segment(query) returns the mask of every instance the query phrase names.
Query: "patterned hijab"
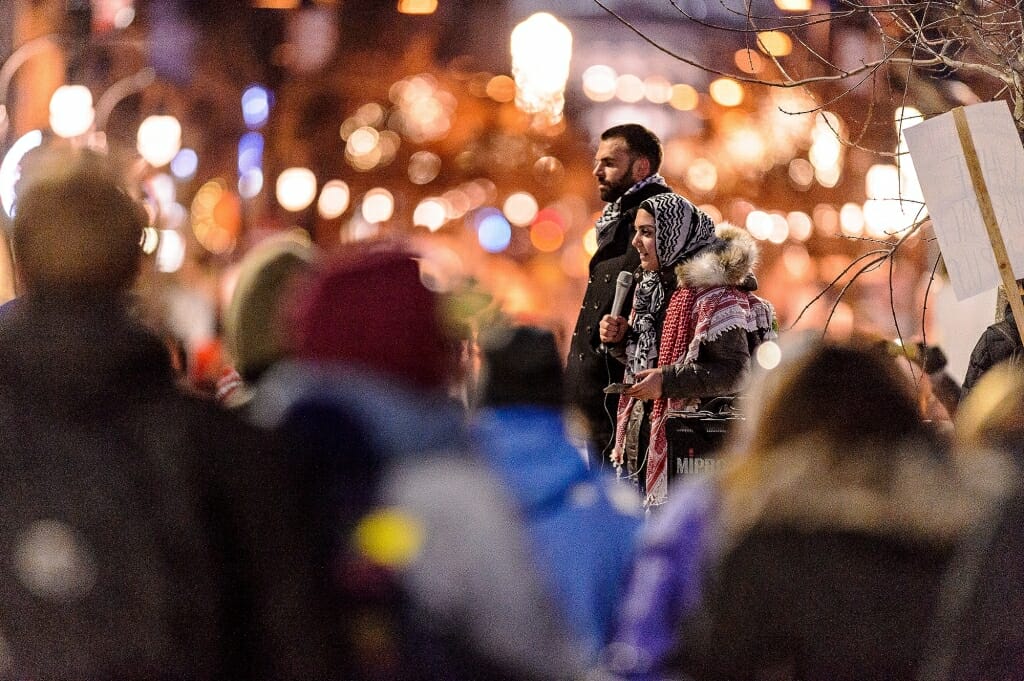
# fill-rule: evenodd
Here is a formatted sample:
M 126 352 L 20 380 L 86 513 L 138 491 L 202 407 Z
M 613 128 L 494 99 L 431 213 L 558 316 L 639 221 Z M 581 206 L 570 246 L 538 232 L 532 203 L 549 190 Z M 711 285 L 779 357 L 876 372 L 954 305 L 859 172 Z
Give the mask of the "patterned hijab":
M 657 367 L 658 345 L 661 330 L 656 322 L 659 312 L 663 309 L 672 277 L 665 277 L 664 272 L 716 243 L 715 226 L 711 218 L 684 197 L 674 193 L 663 193 L 644 200 L 639 207 L 653 215 L 655 228 L 655 248 L 661 272 L 641 272 L 634 296 L 632 330 L 627 346 L 627 382 L 632 382 L 637 371 Z

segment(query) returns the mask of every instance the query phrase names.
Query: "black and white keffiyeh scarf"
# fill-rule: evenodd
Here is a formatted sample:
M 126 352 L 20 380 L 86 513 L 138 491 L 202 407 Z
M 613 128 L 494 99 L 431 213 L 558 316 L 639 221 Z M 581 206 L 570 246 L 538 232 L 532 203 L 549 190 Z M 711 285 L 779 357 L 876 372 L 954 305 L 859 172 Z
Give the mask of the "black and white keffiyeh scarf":
M 668 187 L 664 178 L 659 174 L 655 173 L 641 180 L 628 189 L 624 194 L 614 201 L 606 205 L 602 214 L 596 222 L 595 226 L 598 248 L 602 247 L 613 239 L 614 233 L 611 228 L 621 215 L 621 207 L 623 198 L 650 184 L 656 184 Z
M 653 214 L 655 226 L 655 245 L 660 271 L 654 272 L 642 271 L 634 293 L 632 330 L 626 349 L 627 358 L 626 381 L 632 382 L 637 372 L 657 366 L 660 332 L 656 319 L 665 305 L 669 288 L 674 280 L 670 270 L 676 265 L 716 243 L 715 226 L 711 218 L 684 197 L 674 193 L 663 193 L 644 200 L 639 208 Z

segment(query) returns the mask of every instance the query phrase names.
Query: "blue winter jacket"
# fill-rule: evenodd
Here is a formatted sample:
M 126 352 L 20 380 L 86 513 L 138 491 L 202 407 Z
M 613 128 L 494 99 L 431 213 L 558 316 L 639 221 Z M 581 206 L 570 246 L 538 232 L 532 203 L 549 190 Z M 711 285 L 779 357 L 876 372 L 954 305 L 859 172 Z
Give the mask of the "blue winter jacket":
M 579 451 L 568 441 L 561 412 L 555 408 L 535 406 L 514 406 L 482 410 L 475 429 L 482 455 L 506 486 L 519 509 L 528 530 L 533 556 L 567 620 L 571 632 L 587 661 L 596 662 L 609 636 L 642 518 L 641 510 L 631 486 L 617 484 L 614 480 L 588 468 Z

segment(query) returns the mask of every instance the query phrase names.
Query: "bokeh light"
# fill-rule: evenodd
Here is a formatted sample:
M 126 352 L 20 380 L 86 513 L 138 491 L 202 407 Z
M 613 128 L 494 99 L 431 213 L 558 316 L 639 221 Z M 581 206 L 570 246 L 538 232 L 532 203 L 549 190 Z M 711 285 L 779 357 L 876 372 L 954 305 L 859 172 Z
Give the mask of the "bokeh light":
M 810 237 L 813 230 L 813 223 L 810 217 L 807 213 L 800 211 L 792 211 L 787 214 L 786 219 L 789 225 L 790 236 L 799 241 L 805 241 Z
M 240 138 L 238 148 L 238 170 L 240 175 L 244 175 L 251 170 L 262 170 L 263 155 L 265 142 L 262 134 L 255 132 L 250 132 L 245 134 Z
M 537 215 L 538 209 L 539 208 L 536 200 L 532 195 L 526 192 L 517 192 L 510 195 L 505 201 L 503 205 L 503 213 L 511 224 L 518 226 L 525 226 L 531 223 Z
M 788 175 L 797 188 L 805 190 L 811 186 L 814 180 L 815 174 L 814 166 L 808 160 L 801 158 L 795 158 L 789 163 L 788 170 Z
M 792 50 L 792 40 L 786 33 L 779 31 L 762 31 L 757 34 L 758 47 L 767 54 L 777 57 L 782 57 L 790 54 Z
M 314 174 L 309 168 L 293 167 L 285 170 L 278 176 L 276 184 L 276 196 L 279 204 L 288 211 L 296 212 L 307 208 L 313 201 L 316 196 L 317 182 Z
M 672 88 L 672 95 L 669 103 L 674 108 L 681 111 L 692 111 L 698 106 L 699 100 L 699 94 L 693 87 L 687 84 L 675 84 Z
M 341 180 L 335 179 L 327 182 L 322 188 L 318 202 L 318 214 L 325 219 L 333 219 L 342 215 L 347 209 L 350 203 L 350 190 L 347 184 Z
M 140 155 L 154 168 L 163 166 L 171 161 L 181 149 L 182 126 L 174 116 L 161 115 L 148 117 L 140 124 L 137 135 L 137 149 Z
M 174 203 L 176 199 L 176 187 L 174 181 L 171 176 L 165 173 L 158 173 L 148 178 L 145 184 L 148 195 L 155 199 L 161 211 L 166 207 Z
M 436 11 L 437 7 L 437 0 L 399 0 L 397 8 L 399 13 L 414 15 L 429 15 Z
M 411 182 L 418 185 L 422 185 L 427 184 L 435 179 L 438 175 L 441 169 L 442 164 L 441 159 L 438 155 L 432 152 L 423 150 L 415 152 L 410 156 L 408 168 L 408 175 Z
M 93 98 L 89 89 L 82 85 L 64 85 L 57 88 L 50 99 L 49 108 L 49 124 L 54 133 L 63 138 L 72 138 L 86 133 L 92 126 L 95 119 L 95 111 L 93 107 Z
M 550 219 L 539 220 L 530 227 L 530 238 L 531 242 L 537 250 L 544 252 L 553 252 L 558 250 L 564 242 L 564 232 L 560 224 Z
M 698 158 L 693 161 L 687 171 L 686 178 L 687 185 L 696 191 L 709 192 L 713 190 L 717 184 L 718 180 L 718 175 L 717 168 L 708 159 Z
M 363 156 L 371 152 L 377 145 L 380 138 L 379 132 L 374 128 L 368 126 L 364 126 L 353 131 L 347 141 L 346 151 L 354 156 Z
M 420 144 L 444 138 L 450 131 L 457 101 L 451 93 L 439 87 L 437 80 L 433 75 L 425 73 L 403 79 L 393 84 L 389 91 L 389 96 L 395 106 L 387 117 L 387 127 L 410 141 Z
M 553 156 L 543 156 L 534 163 L 533 169 L 533 173 L 536 180 L 543 183 L 554 181 L 561 177 L 564 172 L 564 167 L 561 161 L 557 158 Z
M 514 100 L 515 94 L 515 83 L 513 79 L 506 75 L 498 75 L 493 77 L 488 81 L 485 91 L 490 98 L 500 103 L 506 103 Z
M 782 355 L 780 346 L 774 341 L 768 340 L 759 345 L 755 353 L 755 356 L 759 366 L 766 370 L 771 370 L 777 367 L 781 363 Z
M 616 90 L 617 74 L 610 66 L 599 64 L 588 67 L 582 74 L 582 87 L 585 95 L 592 100 L 598 102 L 605 102 L 614 98 Z
M 395 204 L 393 195 L 386 189 L 378 187 L 370 190 L 364 195 L 361 207 L 361 212 L 362 216 L 368 223 L 377 224 L 388 221 L 393 215 Z
M 186 244 L 181 234 L 174 230 L 161 230 L 156 256 L 156 267 L 159 272 L 172 273 L 180 270 L 184 262 L 186 253 Z
M 160 236 L 159 232 L 155 227 L 148 226 L 143 229 L 142 238 L 140 244 L 141 249 L 144 254 L 150 255 L 155 252 L 159 244 Z
M 709 93 L 714 101 L 722 106 L 731 107 L 738 106 L 744 100 L 744 92 L 741 84 L 734 80 L 727 78 L 718 78 L 709 85 Z
M 783 244 L 789 237 L 789 225 L 785 217 L 773 212 L 770 216 L 771 227 L 767 236 L 767 240 L 774 244 Z
M 448 212 L 447 216 L 449 220 L 459 219 L 465 215 L 471 208 L 470 200 L 467 194 L 458 188 L 444 193 L 441 197 L 446 201 L 448 208 Z
M 762 240 L 766 240 L 772 232 L 773 224 L 771 216 L 765 212 L 760 210 L 752 210 L 746 215 L 745 226 L 747 230 L 755 239 Z
M 511 225 L 500 212 L 495 209 L 483 209 L 475 217 L 478 241 L 482 248 L 491 253 L 503 252 L 509 246 L 511 239 Z
M 255 168 L 247 171 L 239 176 L 238 183 L 239 194 L 242 198 L 251 199 L 259 195 L 263 188 L 265 179 L 262 170 Z
M 448 208 L 443 198 L 431 197 L 423 200 L 418 204 L 413 214 L 413 225 L 426 227 L 429 231 L 434 232 L 441 228 L 447 222 Z
M 248 128 L 254 130 L 265 125 L 269 117 L 271 97 L 268 91 L 260 85 L 252 85 L 243 92 L 241 100 L 243 119 Z
M 234 246 L 241 225 L 241 207 L 237 196 L 227 190 L 225 182 L 219 177 L 207 182 L 197 191 L 191 206 L 191 221 L 193 233 L 198 243 L 209 252 L 216 254 L 228 253 Z
M 179 151 L 172 160 L 170 164 L 170 170 L 175 177 L 181 180 L 186 180 L 192 178 L 195 174 L 198 168 L 198 155 L 192 148 L 184 148 Z
M 661 76 L 650 76 L 644 80 L 644 90 L 646 99 L 652 103 L 661 104 L 667 103 L 671 100 L 673 93 L 672 84 L 665 78 Z
M 812 266 L 812 260 L 805 246 L 801 244 L 792 244 L 785 247 L 782 256 L 783 264 L 787 272 L 794 278 L 798 280 L 805 280 Z
M 862 207 L 856 203 L 848 202 L 841 207 L 839 214 L 840 227 L 843 233 L 849 236 L 859 236 L 863 234 L 864 226 L 864 217 Z
M 921 111 L 915 107 L 907 106 L 896 107 L 894 118 L 897 130 L 901 132 L 914 126 L 924 121 L 924 117 Z
M 643 82 L 638 76 L 631 74 L 624 74 L 619 76 L 616 82 L 616 95 L 618 99 L 627 103 L 635 103 L 644 99 L 645 93 L 645 87 Z
M 838 233 L 840 229 L 839 223 L 840 223 L 839 213 L 833 205 L 823 203 L 815 206 L 813 213 L 813 220 L 820 233 L 827 236 L 833 235 Z
M 734 55 L 734 61 L 737 67 L 745 73 L 752 74 L 759 73 L 763 68 L 764 59 L 759 53 L 751 49 L 744 48 L 736 51 Z
M 832 188 L 837 185 L 841 177 L 841 171 L 840 166 L 836 165 L 827 167 L 815 169 L 815 177 L 820 185 L 827 188 Z

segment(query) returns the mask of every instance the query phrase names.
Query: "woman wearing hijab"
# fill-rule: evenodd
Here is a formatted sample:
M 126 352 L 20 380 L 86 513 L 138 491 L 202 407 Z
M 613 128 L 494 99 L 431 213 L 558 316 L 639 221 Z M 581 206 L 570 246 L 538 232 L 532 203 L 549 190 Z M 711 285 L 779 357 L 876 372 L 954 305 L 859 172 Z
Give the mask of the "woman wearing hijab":
M 600 324 L 600 338 L 625 365 L 625 381 L 630 386 L 623 391 L 619 404 L 613 461 L 619 466 L 625 461 L 629 475 L 636 477 L 647 506 L 663 504 L 667 497 L 667 441 L 664 422 L 667 412 L 698 410 L 702 399 L 731 393 L 745 374 L 753 348 L 772 333 L 774 313 L 770 304 L 750 292 L 756 285 L 751 274 L 759 253 L 749 233 L 724 223 L 716 229 L 712 219 L 679 194 L 665 193 L 644 200 L 637 213 L 633 243 L 641 260 L 630 319 L 605 315 Z

